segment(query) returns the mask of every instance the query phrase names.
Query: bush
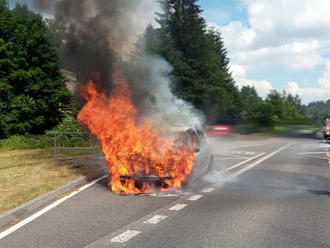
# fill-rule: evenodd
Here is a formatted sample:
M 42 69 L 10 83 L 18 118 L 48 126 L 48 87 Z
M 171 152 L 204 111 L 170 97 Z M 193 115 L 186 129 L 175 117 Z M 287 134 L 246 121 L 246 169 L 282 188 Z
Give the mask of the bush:
M 48 148 L 53 146 L 54 144 L 53 138 L 49 136 L 43 135 L 37 135 L 33 136 L 33 135 L 24 136 L 14 135 L 16 136 L 11 136 L 10 138 L 2 140 L 0 140 L 0 148 L 3 149 L 10 150 L 31 149 L 35 149 Z
M 64 118 L 60 124 L 59 124 L 53 129 L 49 132 L 83 132 L 83 130 L 78 120 L 72 117 L 68 116 L 69 117 Z
M 59 146 L 68 147 L 87 147 L 91 146 L 91 143 L 89 137 L 89 133 L 84 133 L 84 131 L 81 126 L 78 120 L 70 116 L 64 118 L 62 122 L 57 126 L 53 129 L 45 133 L 50 136 L 54 136 L 56 132 L 57 141 L 57 145 Z

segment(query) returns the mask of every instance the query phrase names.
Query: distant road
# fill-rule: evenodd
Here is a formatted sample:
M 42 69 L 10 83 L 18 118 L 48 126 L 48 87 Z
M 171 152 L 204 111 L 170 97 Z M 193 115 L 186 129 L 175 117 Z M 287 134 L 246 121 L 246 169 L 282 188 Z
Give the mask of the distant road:
M 215 158 L 215 171 L 206 176 L 201 185 L 189 192 L 181 192 L 174 194 L 143 196 L 118 196 L 109 192 L 107 179 L 103 179 L 85 189 L 48 211 L 47 207 L 28 224 L 12 226 L 11 232 L 0 230 L 0 247 L 20 248 L 77 247 L 139 247 L 143 248 L 164 247 L 242 247 L 246 248 L 285 247 L 330 247 L 330 167 L 329 163 L 330 145 L 311 139 L 294 139 L 235 136 L 211 139 Z

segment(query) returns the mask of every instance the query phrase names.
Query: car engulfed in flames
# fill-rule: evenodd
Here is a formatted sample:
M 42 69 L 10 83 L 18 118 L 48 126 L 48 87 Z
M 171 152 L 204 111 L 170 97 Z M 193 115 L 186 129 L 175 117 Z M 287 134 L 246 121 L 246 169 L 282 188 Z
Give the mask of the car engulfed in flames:
M 83 96 L 86 100 L 86 104 L 82 109 L 78 116 L 79 121 L 88 126 L 90 132 L 98 137 L 102 150 L 107 161 L 107 165 L 110 175 L 110 187 L 112 192 L 123 194 L 132 194 L 151 193 L 156 190 L 163 191 L 167 191 L 171 189 L 181 189 L 189 178 L 195 178 L 199 171 L 194 169 L 194 166 L 200 157 L 195 155 L 200 152 L 200 148 L 196 146 L 203 145 L 199 139 L 198 132 L 192 129 L 182 132 L 179 138 L 164 138 L 149 122 L 137 123 L 138 112 L 132 103 L 130 90 L 127 82 L 120 71 L 116 71 L 113 76 L 114 82 L 114 87 L 109 98 L 102 90 L 98 89 L 97 85 L 91 80 L 83 89 Z

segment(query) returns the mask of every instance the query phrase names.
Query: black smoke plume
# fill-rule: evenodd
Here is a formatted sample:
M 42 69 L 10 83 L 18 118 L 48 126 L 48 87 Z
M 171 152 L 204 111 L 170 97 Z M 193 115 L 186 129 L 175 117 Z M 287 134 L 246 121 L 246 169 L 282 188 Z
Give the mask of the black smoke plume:
M 150 56 L 143 51 L 143 46 L 135 57 L 131 55 L 139 36 L 143 33 L 145 28 L 153 19 L 153 15 L 158 5 L 158 1 L 154 0 L 34 0 L 34 6 L 44 13 L 54 16 L 61 32 L 57 30 L 64 45 L 64 50 L 62 57 L 64 68 L 76 73 L 82 83 L 92 80 L 96 81 L 103 90 L 111 91 L 113 69 L 120 65 L 131 85 L 134 103 L 138 107 L 141 118 L 151 120 L 163 130 L 164 123 L 172 125 L 176 123 L 189 126 L 202 124 L 192 107 L 174 96 L 171 91 L 171 81 L 169 76 L 172 68 L 164 59 Z

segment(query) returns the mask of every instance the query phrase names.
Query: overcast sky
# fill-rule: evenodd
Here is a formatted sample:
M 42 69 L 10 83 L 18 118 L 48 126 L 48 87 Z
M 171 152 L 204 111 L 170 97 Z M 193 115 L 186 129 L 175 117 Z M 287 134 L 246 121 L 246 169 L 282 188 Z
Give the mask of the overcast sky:
M 222 33 L 231 61 L 231 68 L 234 76 L 239 85 L 252 85 L 256 87 L 260 95 L 265 96 L 272 89 L 278 89 L 300 95 L 304 103 L 317 100 L 326 100 L 330 98 L 330 0 L 201 0 L 200 3 L 204 10 L 204 14 L 209 24 L 218 27 Z

